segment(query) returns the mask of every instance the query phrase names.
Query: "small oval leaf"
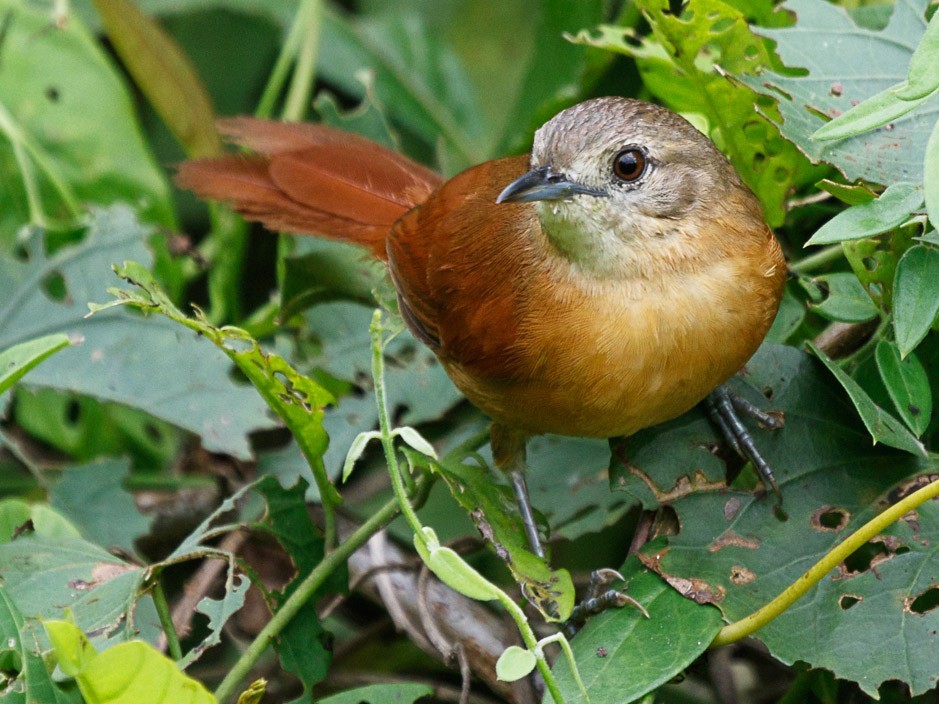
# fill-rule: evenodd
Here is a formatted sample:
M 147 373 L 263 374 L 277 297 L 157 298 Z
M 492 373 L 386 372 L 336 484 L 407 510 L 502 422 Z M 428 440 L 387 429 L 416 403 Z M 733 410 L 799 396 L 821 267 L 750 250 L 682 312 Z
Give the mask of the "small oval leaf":
M 926 147 L 924 161 L 924 191 L 926 210 L 930 221 L 934 227 L 939 226 L 939 119 L 933 127 Z M 939 75 L 939 71 L 935 72 Z
M 341 480 L 344 483 L 351 474 L 356 462 L 362 455 L 369 441 L 376 438 L 380 437 L 379 431 L 367 431 L 358 434 L 350 445 L 343 467 L 342 476 Z
M 430 570 L 443 582 L 456 591 L 472 599 L 483 601 L 497 600 L 500 595 L 500 590 L 466 562 L 452 549 L 445 547 L 440 547 L 430 551 L 430 558 L 427 564 Z
M 392 434 L 401 437 L 401 439 L 418 452 L 434 459 L 438 459 L 437 453 L 431 443 L 421 436 L 419 432 L 410 426 L 404 426 L 394 430 Z
M 893 311 L 896 342 L 903 357 L 907 356 L 916 347 L 926 334 L 939 313 L 939 249 L 926 245 L 917 245 L 907 250 L 898 263 L 893 286 Z
M 882 339 L 876 347 L 875 357 L 880 376 L 897 411 L 906 425 L 919 437 L 926 431 L 930 421 L 932 409 L 932 399 L 929 379 L 922 365 L 913 352 L 903 359 L 896 344 Z
M 532 651 L 513 645 L 507 648 L 498 659 L 496 665 L 496 672 L 498 680 L 509 682 L 514 682 L 527 676 L 534 670 L 537 660 Z

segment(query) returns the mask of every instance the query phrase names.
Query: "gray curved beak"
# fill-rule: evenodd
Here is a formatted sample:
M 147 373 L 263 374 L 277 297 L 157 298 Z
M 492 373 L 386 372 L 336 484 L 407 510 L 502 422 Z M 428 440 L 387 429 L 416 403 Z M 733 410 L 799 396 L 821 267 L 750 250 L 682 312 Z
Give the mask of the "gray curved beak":
M 601 197 L 607 196 L 604 192 L 592 189 L 567 179 L 565 175 L 553 172 L 550 166 L 542 166 L 531 170 L 508 185 L 497 198 L 495 203 L 568 200 L 575 195 L 580 194 Z

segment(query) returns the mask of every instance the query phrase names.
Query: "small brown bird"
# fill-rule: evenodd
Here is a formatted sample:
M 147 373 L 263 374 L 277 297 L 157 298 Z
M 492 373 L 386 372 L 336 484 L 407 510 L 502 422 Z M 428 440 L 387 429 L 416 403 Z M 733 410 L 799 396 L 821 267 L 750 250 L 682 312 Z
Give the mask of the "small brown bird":
M 625 436 L 684 413 L 740 369 L 761 343 L 777 311 L 787 271 L 780 247 L 762 217 L 760 204 L 717 148 L 686 120 L 664 108 L 636 100 L 609 97 L 587 101 L 561 112 L 537 131 L 531 156 L 500 159 L 471 168 L 448 181 L 399 154 L 360 137 L 317 125 L 236 118 L 219 123 L 231 140 L 256 152 L 253 156 L 229 156 L 182 164 L 176 182 L 206 198 L 229 202 L 241 214 L 274 230 L 321 235 L 363 245 L 388 264 L 409 329 L 433 350 L 458 388 L 492 420 L 492 445 L 496 465 L 511 474 L 532 549 L 542 553 L 522 474 L 526 438 L 543 433 L 599 437 Z M 726 396 L 718 401 L 719 424 L 760 465 Z

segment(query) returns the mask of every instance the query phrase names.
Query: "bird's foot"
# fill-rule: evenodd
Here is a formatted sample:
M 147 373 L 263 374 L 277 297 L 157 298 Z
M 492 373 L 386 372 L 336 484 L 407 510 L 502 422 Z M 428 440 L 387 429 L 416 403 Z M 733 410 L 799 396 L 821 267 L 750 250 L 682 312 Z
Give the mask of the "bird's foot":
M 646 618 L 650 618 L 649 613 L 641 603 L 623 592 L 607 588 L 616 580 L 625 581 L 623 576 L 617 571 L 608 567 L 592 572 L 588 586 L 587 597 L 574 608 L 570 616 L 562 626 L 565 636 L 572 638 L 584 624 L 589 617 L 595 615 L 612 608 L 621 608 L 627 605 L 632 605 L 641 611 Z
M 782 503 L 782 494 L 777 484 L 771 467 L 757 448 L 749 431 L 740 419 L 741 414 L 746 415 L 756 420 L 761 426 L 773 429 L 778 429 L 784 427 L 784 415 L 777 411 L 764 411 L 749 401 L 730 391 L 726 385 L 722 385 L 709 394 L 705 402 L 708 415 L 718 428 L 733 450 L 743 459 L 751 461 L 759 474 L 764 485 L 772 488 L 780 504 Z

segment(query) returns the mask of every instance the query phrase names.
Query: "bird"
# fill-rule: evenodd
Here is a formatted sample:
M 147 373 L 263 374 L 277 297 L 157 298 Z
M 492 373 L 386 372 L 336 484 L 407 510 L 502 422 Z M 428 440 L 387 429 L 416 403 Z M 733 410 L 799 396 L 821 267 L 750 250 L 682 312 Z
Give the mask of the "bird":
M 632 98 L 602 97 L 581 102 L 558 113 L 535 132 L 531 153 L 480 163 L 447 180 L 403 155 L 362 137 L 316 123 L 288 123 L 241 117 L 220 120 L 219 129 L 229 141 L 251 152 L 181 163 L 175 182 L 205 199 L 226 202 L 245 217 L 275 231 L 316 235 L 359 244 L 387 265 L 405 324 L 436 356 L 457 388 L 490 419 L 493 463 L 509 475 L 532 552 L 545 555 L 527 492 L 525 450 L 528 439 L 544 433 L 601 438 L 623 437 L 678 416 L 704 400 L 739 452 L 765 466 L 734 411 L 748 409 L 713 391 L 741 369 L 762 342 L 779 308 L 787 272 L 782 250 L 763 217 L 760 202 L 709 138 L 678 114 L 654 104 Z

